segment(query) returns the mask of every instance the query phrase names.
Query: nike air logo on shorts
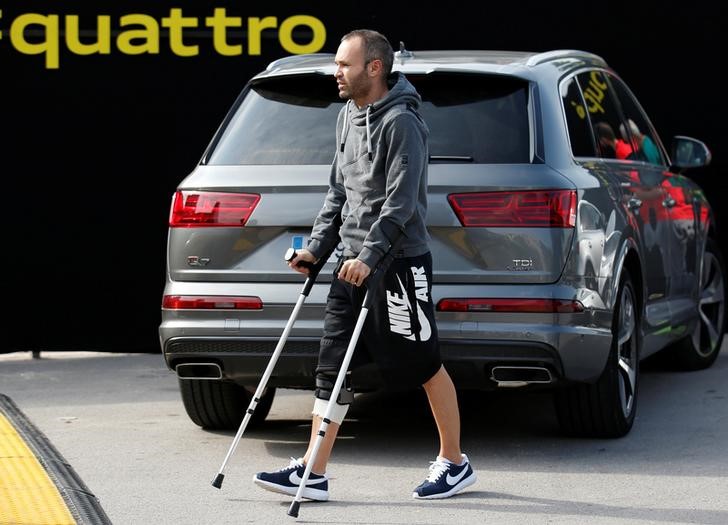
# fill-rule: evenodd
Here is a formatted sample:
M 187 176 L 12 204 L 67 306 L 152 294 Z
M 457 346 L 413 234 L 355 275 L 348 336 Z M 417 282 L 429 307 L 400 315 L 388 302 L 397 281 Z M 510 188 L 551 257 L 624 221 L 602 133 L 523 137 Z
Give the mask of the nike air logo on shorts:
M 390 331 L 401 335 L 407 339 L 414 341 L 416 337 L 412 331 L 410 316 L 414 310 L 408 299 L 407 291 L 398 275 L 399 294 L 386 289 L 388 313 L 390 325 Z M 424 342 L 429 340 L 432 334 L 432 330 L 428 318 L 419 306 L 419 301 L 429 302 L 427 277 L 423 267 L 411 267 L 415 285 L 415 295 L 417 299 L 415 306 L 420 327 L 419 340 Z

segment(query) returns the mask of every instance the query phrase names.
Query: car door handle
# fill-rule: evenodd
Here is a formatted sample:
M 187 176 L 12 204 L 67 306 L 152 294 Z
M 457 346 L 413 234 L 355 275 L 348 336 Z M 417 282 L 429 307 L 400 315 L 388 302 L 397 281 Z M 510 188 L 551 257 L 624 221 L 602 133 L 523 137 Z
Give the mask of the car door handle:
M 642 200 L 641 200 L 637 198 L 630 198 L 628 202 L 628 206 L 630 210 L 638 210 L 642 205 Z
M 671 197 L 667 197 L 663 202 L 663 206 L 666 208 L 671 208 L 675 206 L 676 204 L 676 200 Z

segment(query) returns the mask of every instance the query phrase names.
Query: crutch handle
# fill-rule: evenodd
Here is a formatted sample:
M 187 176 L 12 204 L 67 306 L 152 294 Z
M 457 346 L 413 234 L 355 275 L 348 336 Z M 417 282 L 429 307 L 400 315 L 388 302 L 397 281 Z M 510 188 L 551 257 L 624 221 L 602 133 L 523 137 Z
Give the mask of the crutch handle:
M 308 296 L 319 273 L 330 257 L 336 247 L 335 243 L 331 248 L 314 263 L 312 263 L 305 261 L 301 261 L 296 265 L 309 269 L 309 273 L 301 293 L 306 296 Z M 284 255 L 284 259 L 289 262 L 298 254 L 294 248 L 289 248 Z
M 284 255 L 284 260 L 289 262 L 297 256 L 297 251 L 293 248 L 288 248 Z M 314 264 L 307 261 L 299 261 L 298 266 L 308 268 L 311 272 L 314 268 Z

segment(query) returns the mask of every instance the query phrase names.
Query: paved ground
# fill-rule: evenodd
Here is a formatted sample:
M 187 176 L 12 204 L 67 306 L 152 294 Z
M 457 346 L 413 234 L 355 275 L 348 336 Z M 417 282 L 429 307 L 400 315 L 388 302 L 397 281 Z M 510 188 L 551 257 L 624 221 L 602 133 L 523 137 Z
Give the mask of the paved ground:
M 410 498 L 412 488 L 421 481 L 436 450 L 436 435 L 423 396 L 418 392 L 399 396 L 376 394 L 359 396 L 343 428 L 330 469 L 332 502 L 303 504 L 299 523 L 393 524 L 548 523 L 728 523 L 728 351 L 724 351 L 710 370 L 685 374 L 653 367 L 643 373 L 636 425 L 630 435 L 620 440 L 583 440 L 560 437 L 548 393 L 508 392 L 463 395 L 463 445 L 478 471 L 479 481 L 464 494 L 445 501 L 416 502 Z M 210 486 L 232 440 L 233 432 L 207 432 L 190 423 L 181 405 L 175 376 L 166 370 L 160 355 L 77 353 L 44 353 L 42 360 L 31 359 L 29 353 L 0 356 L 0 393 L 8 395 L 54 444 L 98 498 L 112 521 L 118 524 L 295 523 L 286 513 L 291 499 L 254 488 L 250 480 L 255 471 L 285 466 L 290 456 L 300 455 L 309 434 L 310 392 L 280 391 L 265 427 L 246 433 L 227 471 L 222 491 Z

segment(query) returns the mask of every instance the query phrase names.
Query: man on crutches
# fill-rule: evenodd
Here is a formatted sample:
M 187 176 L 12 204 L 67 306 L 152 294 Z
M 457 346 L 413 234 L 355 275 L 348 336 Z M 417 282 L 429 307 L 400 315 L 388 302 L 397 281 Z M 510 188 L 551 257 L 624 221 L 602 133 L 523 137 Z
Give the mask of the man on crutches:
M 476 476 L 466 455 L 460 451 L 460 420 L 455 387 L 441 362 L 431 294 L 432 264 L 425 221 L 427 202 L 428 129 L 417 111 L 422 99 L 402 73 L 391 74 L 394 51 L 385 37 L 373 30 L 356 30 L 344 36 L 337 51 L 335 76 L 340 97 L 347 101 L 337 120 L 337 148 L 325 202 L 313 226 L 310 244 L 289 261 L 289 267 L 306 275 L 309 271 L 299 263 L 314 263 L 340 238 L 345 249 L 329 292 L 316 376 L 316 387 L 311 436 L 307 453 L 280 470 L 255 474 L 254 483 L 268 490 L 296 496 L 309 459 L 313 459 L 301 497 L 325 502 L 329 497 L 326 469 L 336 436 L 353 398 L 352 388 L 343 388 L 335 401 L 330 397 L 361 311 L 370 274 L 387 255 L 389 266 L 370 292 L 374 293 L 349 370 L 373 360 L 388 386 L 399 389 L 424 386 L 439 433 L 441 447 L 425 481 L 415 488 L 412 497 L 420 499 L 446 498 L 475 483 Z M 328 415 L 326 430 L 315 454 L 312 454 L 324 415 Z M 394 254 L 389 251 L 400 232 L 405 233 Z

